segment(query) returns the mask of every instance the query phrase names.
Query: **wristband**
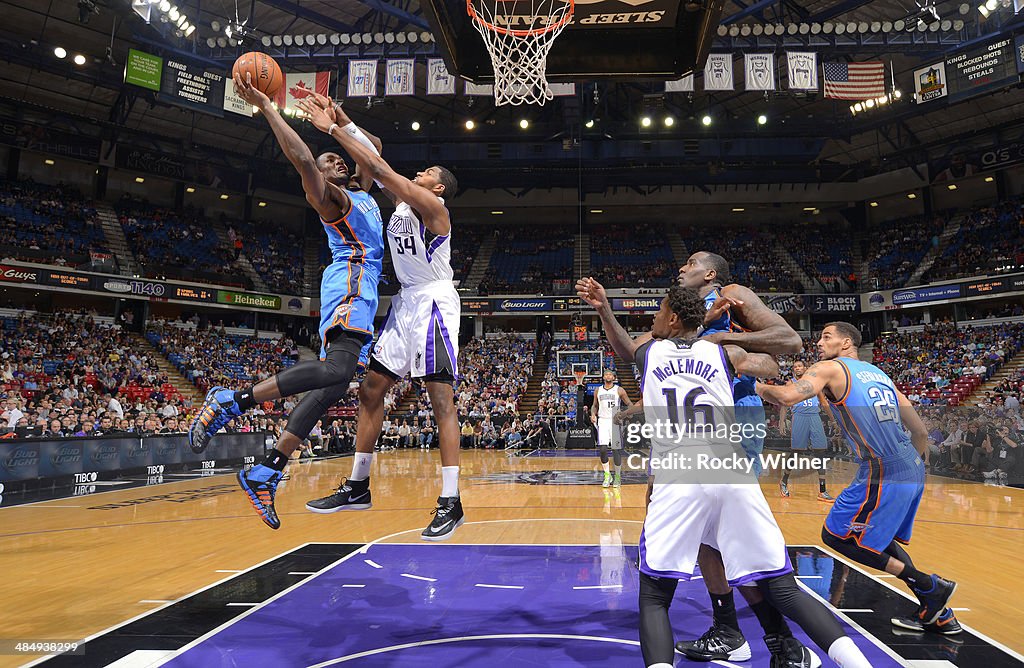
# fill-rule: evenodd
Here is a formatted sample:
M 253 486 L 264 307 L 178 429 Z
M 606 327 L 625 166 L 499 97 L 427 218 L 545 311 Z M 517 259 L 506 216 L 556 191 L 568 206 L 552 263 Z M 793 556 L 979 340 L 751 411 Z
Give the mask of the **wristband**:
M 328 135 L 333 135 L 334 130 L 338 128 L 339 127 L 336 123 L 332 123 L 327 132 Z

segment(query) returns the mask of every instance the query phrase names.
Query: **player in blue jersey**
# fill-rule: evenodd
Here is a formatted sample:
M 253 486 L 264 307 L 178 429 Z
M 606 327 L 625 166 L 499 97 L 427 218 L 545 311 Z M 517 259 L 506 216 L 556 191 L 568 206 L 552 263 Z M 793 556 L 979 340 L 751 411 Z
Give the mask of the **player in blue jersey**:
M 824 360 L 813 365 L 797 383 L 781 386 L 757 384 L 757 392 L 768 402 L 790 406 L 823 392 L 834 416 L 860 463 L 854 482 L 838 496 L 821 532 L 824 543 L 844 556 L 902 579 L 920 600 L 920 606 L 913 617 L 892 618 L 895 626 L 952 635 L 961 629 L 952 611 L 946 606 L 957 584 L 917 569 L 902 545 L 909 543 L 915 515 L 923 493 L 925 475 L 923 457 L 929 446 L 928 430 L 909 401 L 882 370 L 857 358 L 862 336 L 856 326 L 840 321 L 826 325 L 817 344 Z
M 821 407 L 828 405 L 823 396 L 817 395 L 797 403 L 792 407 L 791 442 L 792 449 L 798 451 L 814 450 L 822 453 L 827 449 L 828 443 L 820 413 Z M 819 489 L 818 500 L 829 503 L 834 502 L 834 498 L 827 492 L 825 468 L 823 464 L 818 470 Z M 800 380 L 808 367 L 802 360 L 796 360 L 792 366 L 794 383 Z M 786 498 L 790 497 L 789 482 L 790 474 L 787 469 L 780 480 L 781 495 Z M 786 414 L 788 407 L 784 406 L 780 408 L 779 422 L 781 435 L 786 436 Z
M 262 112 L 284 153 L 301 177 L 306 199 L 319 215 L 330 245 L 332 261 L 323 274 L 321 289 L 321 361 L 304 361 L 252 386 L 235 391 L 222 387 L 212 387 L 189 431 L 189 444 L 196 453 L 205 450 L 211 438 L 235 417 L 265 401 L 307 392 L 293 411 L 278 442 L 262 463 L 238 473 L 238 482 L 263 521 L 274 530 L 281 526 L 274 505 L 275 492 L 289 458 L 328 409 L 345 395 L 358 365 L 366 363 L 373 335 L 373 321 L 378 305 L 377 288 L 383 262 L 383 226 L 378 206 L 360 182 L 352 176 L 344 160 L 337 153 L 327 152 L 315 159 L 306 144 L 273 107 L 268 97 L 236 74 L 234 83 L 237 94 Z M 368 174 L 368 166 L 357 161 L 361 173 Z
M 768 308 L 750 288 L 730 283 L 728 262 L 720 255 L 700 250 L 692 254 L 679 271 L 678 282 L 685 287 L 696 289 L 705 303 L 706 312 L 701 337 L 720 345 L 736 345 L 748 351 L 775 354 L 795 354 L 803 349 L 802 339 L 780 315 Z M 721 554 L 710 546 L 702 545 L 698 555 L 698 563 L 712 602 L 713 626 L 698 639 L 680 641 L 675 647 L 693 661 L 742 660 L 750 656 L 750 648 L 739 627 L 732 588 L 728 582 Z M 756 588 L 742 587 L 741 592 L 766 631 L 765 641 L 772 653 L 772 667 L 797 668 L 811 664 L 810 652 L 792 635 L 784 620 Z M 631 352 L 635 345 L 652 337 L 647 333 L 634 340 L 616 321 L 603 287 L 594 278 L 583 278 L 576 284 L 577 294 L 597 309 L 610 344 L 627 362 L 632 361 Z M 739 376 L 734 380 L 733 393 L 737 421 L 762 425 L 765 419 L 763 406 L 754 389 L 756 380 L 748 376 Z M 763 438 L 744 438 L 742 445 L 749 456 L 757 458 L 763 447 Z

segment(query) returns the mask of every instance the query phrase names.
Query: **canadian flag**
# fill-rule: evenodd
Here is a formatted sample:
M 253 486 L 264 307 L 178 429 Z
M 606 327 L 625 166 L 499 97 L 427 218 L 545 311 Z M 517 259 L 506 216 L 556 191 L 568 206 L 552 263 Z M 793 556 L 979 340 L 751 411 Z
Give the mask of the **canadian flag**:
M 285 78 L 285 84 L 279 92 L 275 101 L 280 109 L 297 109 L 296 103 L 315 92 L 325 96 L 329 95 L 330 72 L 316 72 L 314 73 L 286 73 Z

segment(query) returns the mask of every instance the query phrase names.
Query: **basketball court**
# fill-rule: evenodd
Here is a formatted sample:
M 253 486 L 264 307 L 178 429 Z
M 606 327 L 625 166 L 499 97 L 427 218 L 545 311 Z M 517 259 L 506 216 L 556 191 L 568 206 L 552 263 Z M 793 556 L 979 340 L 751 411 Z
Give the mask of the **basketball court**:
M 417 482 L 434 476 L 436 453 L 398 451 L 378 454 L 373 473 L 375 500 L 373 509 L 321 516 L 305 511 L 304 502 L 325 492 L 348 472 L 349 458 L 295 463 L 277 498 L 283 527 L 274 533 L 254 517 L 231 475 L 219 474 L 17 505 L 0 510 L 0 564 L 9 572 L 46 572 L 47 578 L 11 578 L 0 621 L 9 634 L 84 641 L 81 654 L 41 660 L 46 666 L 177 666 L 478 665 L 498 661 L 527 666 L 633 665 L 638 662 L 636 546 L 643 517 L 644 476 L 627 474 L 622 490 L 602 489 L 594 454 L 567 451 L 512 458 L 496 452 L 464 452 L 462 493 L 468 520 L 449 544 L 425 544 L 418 537 L 434 492 Z M 796 478 L 791 499 L 778 499 L 776 484 L 762 483 L 789 544 L 791 558 L 802 585 L 831 605 L 874 666 L 1021 666 L 1015 604 L 1000 585 L 1001 573 L 1014 571 L 1023 525 L 1018 508 L 1020 490 L 931 480 L 915 532 L 914 548 L 961 584 L 955 603 L 958 618 L 971 630 L 953 638 L 893 631 L 887 619 L 915 607 L 898 581 L 868 573 L 821 548 L 818 535 L 827 508 L 814 499 L 814 481 Z M 703 632 L 711 615 L 702 582 L 682 583 L 671 612 L 676 637 Z M 749 666 L 767 661 L 754 615 L 743 605 L 739 617 L 756 655 Z M 853 470 L 848 464 L 831 471 L 829 484 L 838 487 Z M 984 545 L 989 567 L 977 569 L 974 545 Z M 7 655 L 2 665 L 23 665 L 27 658 Z

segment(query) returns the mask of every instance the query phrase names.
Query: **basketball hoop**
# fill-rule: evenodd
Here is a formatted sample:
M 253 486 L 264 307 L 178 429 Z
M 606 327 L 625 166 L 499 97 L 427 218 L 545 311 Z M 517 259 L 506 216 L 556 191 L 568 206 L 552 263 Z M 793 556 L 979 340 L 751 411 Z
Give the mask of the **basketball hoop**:
M 577 382 L 577 386 L 579 387 L 584 385 L 585 379 L 587 372 L 584 370 L 577 370 L 573 372 Z
M 496 105 L 544 104 L 554 97 L 546 78 L 547 56 L 555 39 L 572 19 L 575 0 L 467 0 L 467 11 L 475 27 L 483 38 L 491 59 L 495 77 L 494 92 Z M 524 29 L 515 29 L 511 27 L 524 18 L 530 27 Z

